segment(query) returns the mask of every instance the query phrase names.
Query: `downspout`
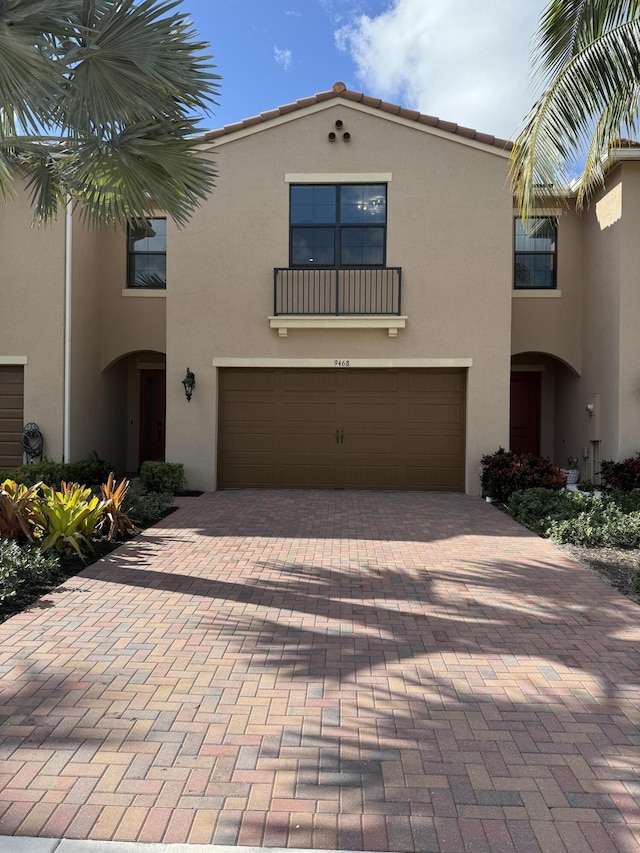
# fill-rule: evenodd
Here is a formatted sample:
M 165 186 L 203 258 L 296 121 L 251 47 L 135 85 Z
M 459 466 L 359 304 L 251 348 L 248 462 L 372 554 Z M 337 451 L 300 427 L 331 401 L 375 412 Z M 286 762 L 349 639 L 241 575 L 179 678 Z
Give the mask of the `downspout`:
M 72 292 L 72 208 L 71 195 L 67 194 L 66 198 L 65 221 L 65 246 L 64 299 L 64 363 L 63 408 L 63 462 L 70 462 L 70 430 L 71 408 L 71 316 L 72 304 L 71 300 Z

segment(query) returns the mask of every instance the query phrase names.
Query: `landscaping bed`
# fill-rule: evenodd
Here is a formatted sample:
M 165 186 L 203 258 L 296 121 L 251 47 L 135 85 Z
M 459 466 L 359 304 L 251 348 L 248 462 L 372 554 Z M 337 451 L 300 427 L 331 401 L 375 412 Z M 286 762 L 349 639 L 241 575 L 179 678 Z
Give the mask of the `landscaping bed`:
M 139 477 L 132 483 L 125 477 L 118 482 L 111 471 L 105 476 L 108 464 L 96 459 L 70 465 L 48 462 L 14 469 L 0 476 L 0 623 L 27 608 L 121 544 L 139 534 L 141 530 L 155 523 L 174 509 L 174 494 L 184 494 L 184 474 L 182 464 L 145 461 Z M 65 479 L 80 473 L 87 485 Z
M 572 545 L 560 545 L 561 549 L 567 553 L 578 562 L 595 572 L 614 588 L 640 605 L 640 594 L 635 591 L 635 579 L 640 571 L 640 549 L 624 549 L 607 546 L 591 548 Z

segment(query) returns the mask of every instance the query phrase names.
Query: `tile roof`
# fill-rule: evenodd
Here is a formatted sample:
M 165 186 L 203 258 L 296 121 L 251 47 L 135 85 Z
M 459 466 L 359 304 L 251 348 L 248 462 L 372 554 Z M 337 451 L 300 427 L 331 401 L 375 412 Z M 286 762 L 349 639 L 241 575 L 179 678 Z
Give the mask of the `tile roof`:
M 434 117 L 371 97 L 359 92 L 348 90 L 343 82 L 336 82 L 331 89 L 243 120 L 216 130 L 203 133 L 203 141 L 213 141 L 219 138 L 257 125 L 315 104 L 338 98 L 350 100 L 417 123 L 429 126 L 507 151 L 512 149 L 512 142 Z

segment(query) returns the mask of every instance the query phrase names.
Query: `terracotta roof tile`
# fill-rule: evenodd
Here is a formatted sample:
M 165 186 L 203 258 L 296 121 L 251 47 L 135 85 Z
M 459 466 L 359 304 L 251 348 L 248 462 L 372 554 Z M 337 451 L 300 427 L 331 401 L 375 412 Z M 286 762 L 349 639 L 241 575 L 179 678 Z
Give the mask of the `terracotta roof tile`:
M 347 89 L 344 83 L 336 82 L 330 90 L 316 94 L 262 113 L 216 130 L 206 132 L 202 137 L 203 142 L 211 141 L 238 131 L 249 128 L 314 104 L 337 98 L 342 98 L 358 102 L 369 107 L 454 134 L 505 150 L 509 150 L 513 147 L 510 141 L 502 139 L 428 115 L 357 92 Z M 640 144 L 620 139 L 619 147 L 636 147 Z

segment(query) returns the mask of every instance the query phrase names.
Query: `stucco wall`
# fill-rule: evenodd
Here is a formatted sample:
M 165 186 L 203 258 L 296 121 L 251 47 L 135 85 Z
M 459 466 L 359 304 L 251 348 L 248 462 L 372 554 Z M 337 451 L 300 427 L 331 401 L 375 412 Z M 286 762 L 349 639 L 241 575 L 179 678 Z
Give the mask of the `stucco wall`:
M 32 212 L 26 194 L 16 185 L 17 200 L 0 203 L 0 267 L 1 315 L 0 356 L 7 360 L 17 356 L 27 356 L 27 362 L 24 368 L 24 422 L 37 422 L 44 436 L 46 456 L 56 459 L 61 458 L 63 442 L 63 338 L 64 316 L 64 216 L 50 226 L 32 226 Z
M 168 329 L 167 458 L 185 462 L 191 487 L 213 488 L 215 481 L 216 384 L 215 359 L 286 359 L 292 367 L 314 357 L 332 365 L 333 359 L 397 360 L 469 358 L 467 417 L 467 491 L 477 492 L 480 455 L 508 442 L 508 408 L 512 254 L 511 240 L 512 208 L 506 181 L 506 158 L 497 152 L 472 147 L 457 139 L 430 134 L 344 105 L 335 105 L 218 146 L 213 153 L 219 168 L 218 187 L 184 232 L 169 231 L 168 276 L 172 284 L 167 293 Z M 403 267 L 403 312 L 409 320 L 394 340 L 382 330 L 294 330 L 282 339 L 268 325 L 273 299 L 273 267 L 288 266 L 289 188 L 284 176 L 293 173 L 335 175 L 335 182 L 358 182 L 357 175 L 391 173 L 388 189 L 387 265 Z M 187 406 L 179 383 L 188 364 L 197 374 L 197 388 L 192 402 Z M 326 138 L 338 118 L 351 135 L 350 143 L 330 143 Z

